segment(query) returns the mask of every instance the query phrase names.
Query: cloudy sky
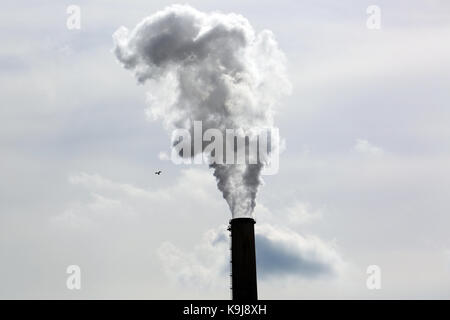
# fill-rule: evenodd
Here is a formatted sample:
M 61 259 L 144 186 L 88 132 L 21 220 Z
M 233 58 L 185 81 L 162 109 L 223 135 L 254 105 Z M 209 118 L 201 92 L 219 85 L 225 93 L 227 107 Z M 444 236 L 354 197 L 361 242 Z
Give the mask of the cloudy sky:
M 408 1 L 298 1 L 188 1 L 197 10 L 242 13 L 257 31 L 271 29 L 286 56 L 292 93 L 281 101 L 275 121 L 285 142 L 278 174 L 264 177 L 265 183 L 258 194 L 255 208 L 259 297 L 263 299 L 368 298 L 450 298 L 450 204 L 450 106 L 450 5 L 446 0 Z M 205 165 L 178 166 L 161 156 L 170 151 L 169 136 L 161 123 L 148 118 L 147 88 L 120 66 L 112 52 L 113 34 L 121 25 L 130 29 L 147 16 L 173 3 L 164 1 L 39 1 L 5 1 L 0 12 L 0 237 L 0 298 L 66 298 L 229 299 L 229 245 L 226 227 L 231 214 L 211 172 Z M 68 5 L 75 4 L 81 8 L 81 30 L 69 30 L 66 25 Z M 81 269 L 81 290 L 67 290 L 67 266 L 78 265 Z M 381 30 L 367 29 L 367 6 L 376 4 L 381 10 Z M 366 284 L 370 264 L 381 267 L 381 290 L 369 290 Z M 160 177 L 153 174 L 156 169 L 164 170 Z

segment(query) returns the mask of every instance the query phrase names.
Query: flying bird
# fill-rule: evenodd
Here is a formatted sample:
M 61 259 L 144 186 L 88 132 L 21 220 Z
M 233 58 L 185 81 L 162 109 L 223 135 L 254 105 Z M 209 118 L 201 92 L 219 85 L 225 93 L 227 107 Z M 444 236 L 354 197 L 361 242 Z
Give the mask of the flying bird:
M 156 176 L 157 175 L 160 175 L 162 172 L 160 169 L 159 171 L 155 171 Z

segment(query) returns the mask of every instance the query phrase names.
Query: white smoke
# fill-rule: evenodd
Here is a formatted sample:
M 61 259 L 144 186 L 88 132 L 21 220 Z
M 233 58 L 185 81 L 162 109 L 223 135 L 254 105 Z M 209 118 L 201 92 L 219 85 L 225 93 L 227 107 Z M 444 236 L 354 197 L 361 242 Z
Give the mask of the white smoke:
M 156 119 L 162 119 L 167 130 L 186 129 L 193 133 L 194 121 L 202 121 L 202 133 L 211 128 L 218 129 L 223 132 L 227 129 L 242 129 L 246 135 L 256 128 L 273 127 L 274 108 L 280 96 L 290 91 L 290 84 L 285 74 L 285 59 L 270 31 L 265 30 L 257 34 L 247 20 L 239 14 L 204 13 L 186 5 L 173 5 L 146 18 L 130 31 L 124 27 L 119 28 L 113 35 L 115 45 L 114 52 L 117 58 L 125 68 L 133 71 L 139 83 L 147 82 L 149 86 L 149 114 Z M 251 216 L 255 205 L 256 193 L 261 182 L 260 173 L 265 161 L 260 160 L 255 164 L 220 164 L 211 162 L 218 185 L 231 209 L 233 217 L 244 216 Z M 203 147 L 197 152 L 203 152 Z

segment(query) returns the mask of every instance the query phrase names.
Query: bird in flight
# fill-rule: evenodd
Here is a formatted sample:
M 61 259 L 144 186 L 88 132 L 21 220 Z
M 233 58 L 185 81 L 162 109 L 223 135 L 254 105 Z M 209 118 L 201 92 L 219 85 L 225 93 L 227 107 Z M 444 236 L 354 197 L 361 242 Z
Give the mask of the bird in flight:
M 157 175 L 160 175 L 162 172 L 160 169 L 159 171 L 155 171 L 156 176 Z

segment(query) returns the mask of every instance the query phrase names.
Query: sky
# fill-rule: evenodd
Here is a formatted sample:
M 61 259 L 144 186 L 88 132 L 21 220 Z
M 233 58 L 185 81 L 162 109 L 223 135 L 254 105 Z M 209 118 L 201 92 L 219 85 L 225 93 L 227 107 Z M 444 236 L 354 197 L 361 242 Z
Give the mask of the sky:
M 217 11 L 244 15 L 256 31 L 271 30 L 286 58 L 288 77 L 292 85 L 291 95 L 282 98 L 274 119 L 284 143 L 278 174 L 266 176 L 256 198 L 255 214 L 259 299 L 448 299 L 450 295 L 450 239 L 448 235 L 450 182 L 450 87 L 450 4 L 446 1 L 279 1 L 188 1 L 189 5 L 203 12 Z M 0 298 L 121 299 L 229 299 L 229 240 L 226 228 L 231 215 L 207 165 L 176 165 L 161 155 L 170 153 L 170 136 L 161 122 L 148 118 L 147 85 L 139 85 L 133 76 L 119 64 L 113 52 L 113 33 L 122 26 L 132 29 L 144 18 L 174 3 L 163 1 L 18 1 L 3 2 L 0 14 L 0 258 Z M 81 29 L 67 29 L 67 6 L 75 4 L 81 8 Z M 69 265 L 79 265 L 81 272 L 81 290 L 70 290 L 66 285 Z M 381 289 L 371 291 L 367 286 L 367 267 L 377 265 L 381 271 Z M 367 6 L 380 7 L 380 29 L 367 28 Z M 153 175 L 155 170 L 162 170 L 162 176 Z

